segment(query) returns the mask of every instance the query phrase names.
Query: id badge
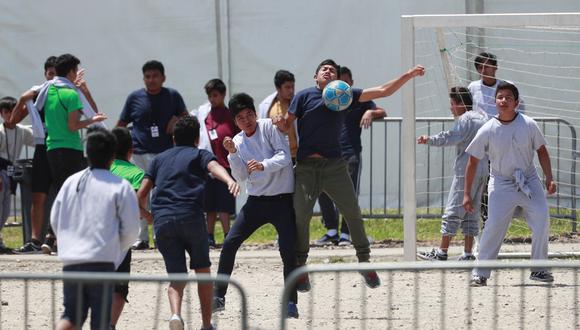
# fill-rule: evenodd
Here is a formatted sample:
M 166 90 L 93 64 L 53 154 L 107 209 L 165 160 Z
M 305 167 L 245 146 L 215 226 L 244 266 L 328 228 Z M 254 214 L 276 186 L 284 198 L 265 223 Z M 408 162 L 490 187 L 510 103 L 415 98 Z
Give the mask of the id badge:
M 217 131 L 214 129 L 213 129 L 209 131 L 209 136 L 212 141 L 217 139 L 218 137 Z
M 7 174 L 9 177 L 13 177 L 14 175 L 15 169 L 13 165 L 8 165 L 7 168 Z
M 155 138 L 159 137 L 159 130 L 158 126 L 155 125 L 150 127 L 151 131 L 151 135 L 154 139 Z

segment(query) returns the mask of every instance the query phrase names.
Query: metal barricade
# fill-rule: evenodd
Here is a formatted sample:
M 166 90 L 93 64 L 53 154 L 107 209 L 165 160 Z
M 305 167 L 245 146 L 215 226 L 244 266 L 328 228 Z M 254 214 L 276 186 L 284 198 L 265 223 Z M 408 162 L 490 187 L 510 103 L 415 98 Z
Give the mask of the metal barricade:
M 288 277 L 281 301 L 280 329 L 286 329 L 289 322 L 286 318 L 290 290 L 304 274 L 309 274 L 312 282 L 311 290 L 306 294 L 299 294 L 301 309 L 308 308 L 300 317 L 300 327 L 311 329 L 340 329 L 344 328 L 369 329 L 401 328 L 416 329 L 456 329 L 541 328 L 574 329 L 579 327 L 578 294 L 578 280 L 580 263 L 572 261 L 537 261 L 515 262 L 490 261 L 482 262 L 448 261 L 444 262 L 416 262 L 340 264 L 328 265 L 307 265 L 296 270 Z M 471 271 L 475 267 L 494 269 L 486 287 L 470 287 Z M 366 289 L 359 274 L 355 279 L 351 273 L 376 270 L 382 278 L 382 286 L 375 289 Z M 542 268 L 554 271 L 555 283 L 545 283 L 529 280 L 527 270 Z M 324 288 L 317 290 L 318 282 Z
M 146 276 L 115 273 L 90 273 L 69 272 L 58 274 L 4 273 L 0 273 L 0 298 L 3 306 L 0 306 L 0 329 L 14 329 L 20 322 L 24 329 L 54 328 L 55 323 L 60 317 L 57 312 L 62 301 L 57 301 L 57 290 L 61 289 L 61 285 L 64 281 L 81 284 L 98 283 L 102 284 L 106 287 L 110 287 L 120 282 L 129 282 L 133 285 L 153 284 L 157 288 L 152 294 L 154 298 L 155 306 L 154 312 L 144 307 L 139 315 L 140 319 L 132 321 L 131 329 L 151 329 L 166 328 L 167 324 L 161 322 L 160 317 L 161 313 L 169 314 L 169 309 L 161 311 L 162 299 L 166 299 L 162 287 L 165 283 L 174 282 L 199 283 L 227 283 L 238 291 L 240 298 L 239 329 L 248 329 L 248 311 L 246 291 L 240 283 L 226 276 L 220 275 L 215 276 L 203 274 L 189 276 L 185 274 L 171 274 L 167 276 Z M 12 313 L 7 314 L 5 305 L 13 303 L 2 299 L 8 285 L 18 285 L 21 281 L 23 294 L 21 311 L 12 309 Z M 183 308 L 184 322 L 195 322 L 201 317 L 192 315 L 192 300 L 197 300 L 192 297 L 191 286 L 187 286 L 184 293 Z M 33 303 L 39 303 L 45 305 L 50 304 L 49 315 L 45 315 L 42 311 L 35 308 Z M 219 326 L 219 322 L 214 313 L 214 325 Z M 48 286 L 41 288 L 40 283 L 48 281 Z M 103 295 L 109 294 L 107 290 L 103 290 Z M 140 300 L 136 304 L 142 304 L 145 302 Z
M 370 130 L 363 132 L 369 143 L 362 148 L 364 164 L 361 179 L 361 197 L 359 201 L 364 218 L 402 218 L 402 199 L 401 154 L 402 150 L 401 139 L 402 117 L 390 117 L 374 121 Z M 551 216 L 555 218 L 571 219 L 571 231 L 576 233 L 576 208 L 577 200 L 576 191 L 577 161 L 578 157 L 576 128 L 564 119 L 552 117 L 534 117 L 544 134 L 550 132 L 548 148 L 551 154 L 554 177 L 561 187 L 553 198 L 554 207 L 551 207 Z M 452 162 L 456 156 L 446 148 L 436 148 L 426 146 L 422 153 L 427 166 L 416 169 L 424 188 L 421 192 L 425 195 L 426 202 L 422 205 L 418 203 L 418 218 L 440 218 L 445 206 L 452 173 Z M 424 126 L 416 133 L 431 135 L 443 130 L 449 129 L 454 120 L 450 117 L 424 117 L 416 119 L 416 123 Z M 554 124 L 547 127 L 547 123 Z M 435 160 L 436 153 L 440 153 Z

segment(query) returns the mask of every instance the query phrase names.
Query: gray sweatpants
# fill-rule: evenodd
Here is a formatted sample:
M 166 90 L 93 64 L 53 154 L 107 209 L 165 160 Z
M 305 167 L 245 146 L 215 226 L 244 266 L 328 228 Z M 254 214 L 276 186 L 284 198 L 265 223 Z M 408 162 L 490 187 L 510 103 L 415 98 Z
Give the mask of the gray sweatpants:
M 490 188 L 489 195 L 488 218 L 481 236 L 479 251 L 478 260 L 494 260 L 496 259 L 517 205 L 521 207 L 527 223 L 532 232 L 532 250 L 531 259 L 536 260 L 547 259 L 548 255 L 549 217 L 549 212 L 544 190 L 540 179 L 536 177 L 528 182 L 532 195 L 531 200 L 522 193 L 516 190 L 514 185 L 498 185 L 494 188 Z M 475 268 L 472 274 L 489 278 L 491 270 L 482 268 Z M 545 269 L 532 269 L 532 271 L 541 271 Z

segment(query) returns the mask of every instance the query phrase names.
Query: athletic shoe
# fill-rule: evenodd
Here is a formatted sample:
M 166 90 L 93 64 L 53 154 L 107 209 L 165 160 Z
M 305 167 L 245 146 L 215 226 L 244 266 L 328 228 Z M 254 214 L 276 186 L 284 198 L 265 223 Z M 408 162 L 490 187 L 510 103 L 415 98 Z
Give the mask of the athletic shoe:
M 208 236 L 208 243 L 210 248 L 215 248 L 217 247 L 216 242 L 213 236 Z
M 180 316 L 174 314 L 171 318 L 169 322 L 169 329 L 172 330 L 183 330 L 184 328 L 184 322 Z
M 440 254 L 436 248 L 431 249 L 433 250 L 426 252 L 427 251 L 418 252 L 416 256 L 423 260 L 436 261 L 445 261 L 449 258 L 448 257 L 447 253 L 443 254 Z
M 215 296 L 213 297 L 212 308 L 212 313 L 215 312 L 217 312 L 225 310 L 225 297 L 219 297 Z
M 471 282 L 471 286 L 474 287 L 478 287 L 487 286 L 487 278 L 482 276 L 477 275 L 473 275 Z
M 376 271 L 368 271 L 364 272 L 360 272 L 364 279 L 365 283 L 366 286 L 372 289 L 379 287 L 381 284 L 381 282 Z
M 338 246 L 350 246 L 352 243 L 350 239 L 349 238 L 341 237 L 340 238 L 338 242 Z
M 38 254 L 42 253 L 42 250 L 41 245 L 35 243 L 31 241 L 29 242 L 28 242 L 18 249 L 14 249 L 14 253 L 19 254 Z
M 554 281 L 554 277 L 553 277 L 552 273 L 551 273 L 547 271 L 540 271 L 536 272 L 531 272 L 530 279 L 531 280 L 537 281 L 550 283 Z
M 322 237 L 315 242 L 315 245 L 319 246 L 323 246 L 333 244 L 337 244 L 339 240 L 339 236 L 338 234 L 331 236 L 327 235 L 329 234 L 324 234 Z
M 53 237 L 47 237 L 45 240 L 44 244 L 41 245 L 41 249 L 43 253 L 49 255 L 53 252 L 56 252 L 56 239 Z
M 306 272 L 306 274 L 301 275 L 297 281 L 296 286 L 296 290 L 300 292 L 307 292 L 311 290 L 311 286 L 309 278 L 309 276 Z
M 296 303 L 290 302 L 288 304 L 288 311 L 287 318 L 299 318 L 299 315 Z
M 149 248 L 149 241 L 139 240 L 132 245 L 131 249 L 134 250 L 148 250 Z
M 476 257 L 473 255 L 466 255 L 464 254 L 457 259 L 459 261 L 472 261 L 476 260 Z

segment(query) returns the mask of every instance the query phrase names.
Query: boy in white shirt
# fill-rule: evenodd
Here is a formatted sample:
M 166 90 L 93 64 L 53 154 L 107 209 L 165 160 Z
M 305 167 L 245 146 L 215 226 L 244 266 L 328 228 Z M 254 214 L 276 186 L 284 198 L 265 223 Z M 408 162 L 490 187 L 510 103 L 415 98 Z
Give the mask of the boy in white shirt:
M 14 163 L 19 157 L 24 145 L 30 146 L 34 146 L 34 141 L 31 128 L 27 126 L 12 124 L 10 120 L 13 110 L 17 102 L 15 98 L 7 96 L 0 99 L 0 114 L 4 122 L 0 127 L 0 158 L 2 158 L 0 169 L 0 231 L 4 227 L 10 212 L 10 208 L 11 194 L 14 194 L 16 186 L 10 182 L 14 172 Z M 0 254 L 7 253 L 12 253 L 11 249 L 7 248 L 4 244 L 0 233 Z

